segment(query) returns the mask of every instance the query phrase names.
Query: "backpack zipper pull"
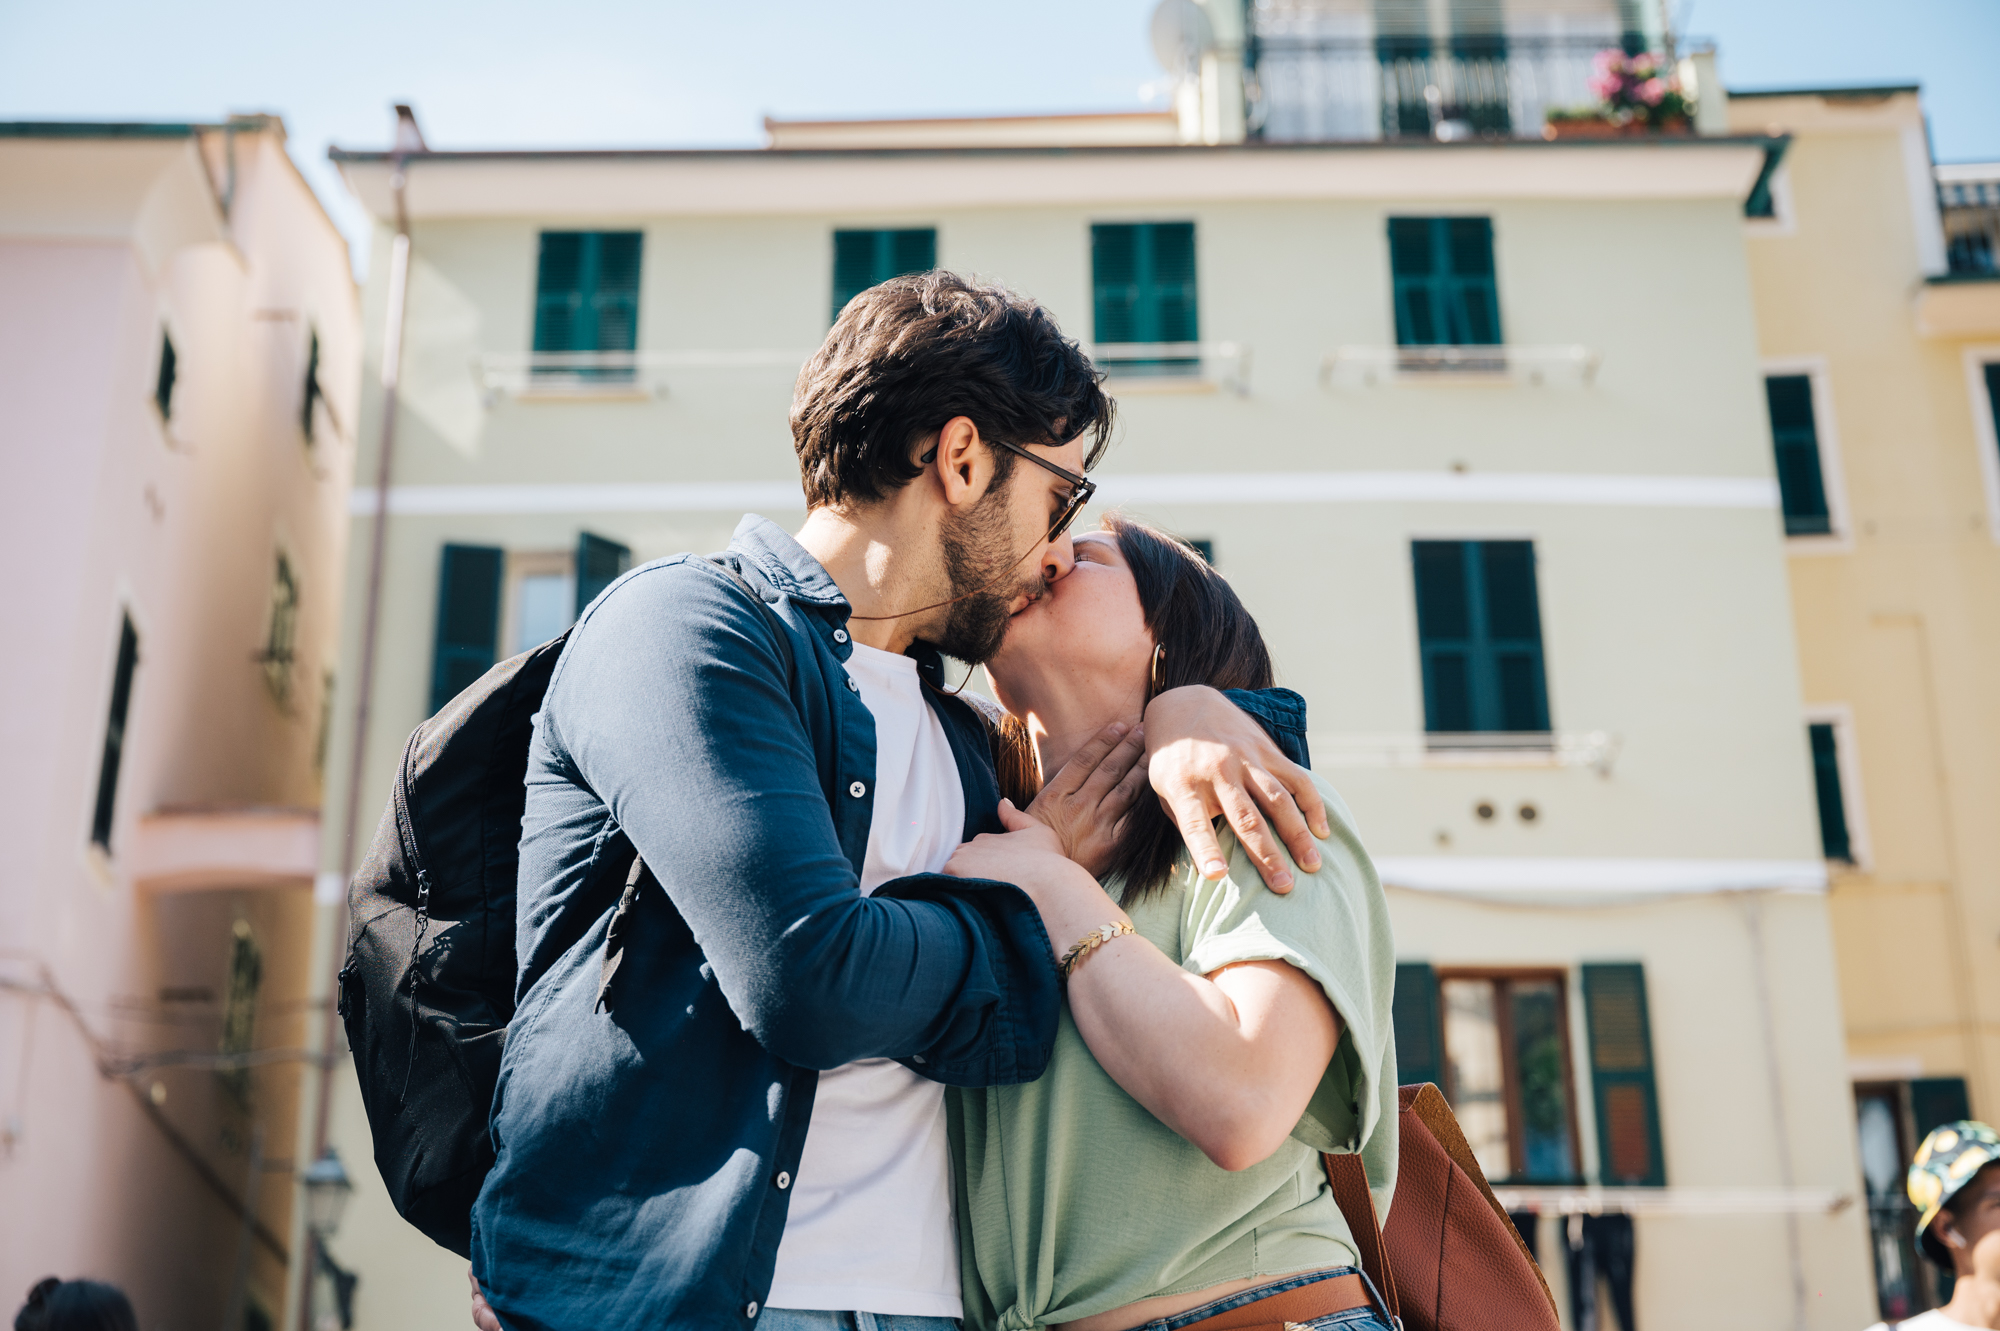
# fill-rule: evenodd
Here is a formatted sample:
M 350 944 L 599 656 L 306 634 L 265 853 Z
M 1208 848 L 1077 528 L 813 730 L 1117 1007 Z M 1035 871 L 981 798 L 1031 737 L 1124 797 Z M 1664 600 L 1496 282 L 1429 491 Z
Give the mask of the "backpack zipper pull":
M 411 1030 L 409 1052 L 404 1085 L 399 1095 L 399 1105 L 407 1102 L 407 1096 L 414 1070 L 415 1053 L 420 1030 L 416 999 L 416 994 L 421 980 L 421 955 L 429 921 L 428 913 L 431 884 L 427 871 L 420 865 L 416 868 L 417 888 L 416 924 L 408 970 L 411 998 Z

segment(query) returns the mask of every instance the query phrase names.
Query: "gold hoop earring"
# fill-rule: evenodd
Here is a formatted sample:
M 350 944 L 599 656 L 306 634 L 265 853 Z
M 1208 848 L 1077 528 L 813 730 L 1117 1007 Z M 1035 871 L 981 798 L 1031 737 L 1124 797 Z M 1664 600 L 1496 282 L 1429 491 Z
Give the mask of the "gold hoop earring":
M 1149 702 L 1164 689 L 1164 664 L 1165 654 L 1163 645 L 1157 644 L 1152 660 L 1147 701 Z

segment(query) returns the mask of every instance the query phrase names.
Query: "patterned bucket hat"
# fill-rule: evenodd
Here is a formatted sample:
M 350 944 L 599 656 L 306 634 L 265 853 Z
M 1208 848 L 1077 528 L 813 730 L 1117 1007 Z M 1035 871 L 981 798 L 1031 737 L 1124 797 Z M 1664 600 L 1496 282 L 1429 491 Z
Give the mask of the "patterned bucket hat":
M 1954 1269 L 1950 1252 L 1929 1228 L 1943 1206 L 1986 1165 L 2000 1160 L 2000 1134 L 1981 1122 L 1957 1121 L 1932 1130 L 1919 1148 L 1907 1175 L 1907 1193 L 1920 1215 L 1917 1227 L 1918 1243 L 1926 1256 L 1946 1271 Z

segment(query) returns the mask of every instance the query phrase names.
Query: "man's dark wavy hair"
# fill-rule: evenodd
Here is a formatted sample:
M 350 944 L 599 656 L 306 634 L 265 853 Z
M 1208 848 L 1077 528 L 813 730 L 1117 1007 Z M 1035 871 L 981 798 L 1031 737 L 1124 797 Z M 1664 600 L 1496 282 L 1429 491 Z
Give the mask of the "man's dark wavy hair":
M 1024 445 L 1060 446 L 1083 435 L 1087 440 L 1085 468 L 1094 467 L 1109 443 L 1115 407 L 1101 388 L 1102 375 L 1041 305 L 1005 287 L 938 270 L 891 279 L 856 295 L 842 311 L 824 344 L 802 370 L 795 389 L 790 421 L 808 508 L 882 500 L 922 473 L 910 457 L 915 444 L 960 415 L 971 419 L 983 438 Z M 996 484 L 1010 476 L 1015 455 L 995 448 Z

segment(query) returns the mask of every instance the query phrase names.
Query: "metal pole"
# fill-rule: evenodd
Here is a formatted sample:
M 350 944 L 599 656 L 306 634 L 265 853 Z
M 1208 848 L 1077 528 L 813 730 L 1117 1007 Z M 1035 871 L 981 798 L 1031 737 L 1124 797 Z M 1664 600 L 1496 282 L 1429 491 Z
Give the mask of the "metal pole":
M 397 105 L 397 136 L 390 160 L 396 231 L 391 249 L 381 373 L 383 401 L 367 586 L 348 777 L 339 850 L 340 880 L 344 889 L 354 870 L 356 833 L 366 758 L 386 544 L 386 529 L 398 408 L 398 394 L 411 242 L 406 202 L 406 174 L 409 155 L 427 151 L 409 106 Z M 335 966 L 323 1015 L 311 1159 L 324 1154 L 329 1134 L 339 966 L 342 949 L 334 945 Z M 316 1240 L 309 1240 L 310 1253 L 302 1278 L 296 1331 L 310 1331 L 311 1298 L 316 1272 Z

